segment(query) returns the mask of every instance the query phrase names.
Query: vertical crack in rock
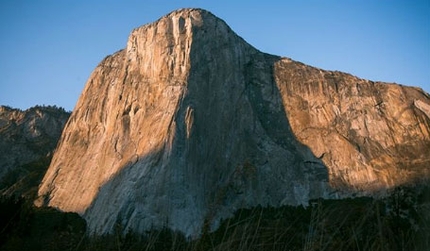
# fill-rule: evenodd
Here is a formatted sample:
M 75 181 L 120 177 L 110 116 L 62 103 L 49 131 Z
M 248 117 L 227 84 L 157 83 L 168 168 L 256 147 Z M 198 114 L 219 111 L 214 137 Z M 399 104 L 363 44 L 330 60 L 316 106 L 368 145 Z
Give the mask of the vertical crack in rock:
M 193 124 L 194 118 L 194 113 L 193 109 L 189 106 L 186 111 L 185 117 L 186 129 L 186 136 L 188 140 L 190 137 Z

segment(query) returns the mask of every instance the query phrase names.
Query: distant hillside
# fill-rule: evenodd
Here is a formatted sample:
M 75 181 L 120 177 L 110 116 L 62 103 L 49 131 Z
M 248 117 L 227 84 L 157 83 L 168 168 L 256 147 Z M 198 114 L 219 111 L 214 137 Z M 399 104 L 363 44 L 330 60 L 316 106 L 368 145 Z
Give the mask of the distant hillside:
M 54 106 L 35 106 L 24 111 L 6 106 L 0 106 L 0 191 L 1 195 L 10 196 L 33 196 L 50 162 L 54 150 L 56 146 L 64 126 L 71 114 L 62 108 Z

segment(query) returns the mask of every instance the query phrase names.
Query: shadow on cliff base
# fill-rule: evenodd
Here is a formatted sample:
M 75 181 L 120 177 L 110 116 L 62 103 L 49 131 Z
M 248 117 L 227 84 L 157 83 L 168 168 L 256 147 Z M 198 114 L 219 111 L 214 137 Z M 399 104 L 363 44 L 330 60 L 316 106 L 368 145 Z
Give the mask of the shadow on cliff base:
M 185 199 L 183 203 L 194 203 L 198 209 L 193 222 L 185 223 L 194 232 L 208 231 L 213 225 L 219 210 L 234 212 L 229 207 L 237 208 L 245 199 L 246 189 L 253 189 L 252 182 L 244 173 L 250 171 L 260 175 L 262 166 L 256 163 L 261 146 L 262 136 L 251 135 L 256 125 L 234 126 L 235 117 L 227 118 L 226 123 L 231 123 L 224 132 L 212 122 L 205 119 L 207 109 L 212 109 L 218 114 L 235 114 L 223 111 L 222 100 L 210 104 L 209 98 L 200 94 L 217 95 L 211 92 L 214 87 L 201 81 L 210 69 L 201 69 L 197 72 L 191 72 L 188 83 L 188 90 L 174 118 L 175 124 L 174 138 L 171 148 L 166 144 L 144 156 L 140 156 L 138 161 L 122 167 L 118 173 L 101 187 L 98 194 L 84 214 L 93 233 L 103 233 L 107 230 L 112 231 L 118 223 L 126 229 L 160 227 L 171 224 L 168 217 L 175 214 L 176 207 L 184 208 L 191 205 L 181 205 L 181 196 Z M 293 134 L 284 109 L 282 99 L 273 77 L 273 65 L 280 57 L 263 54 L 258 54 L 243 66 L 244 82 L 237 101 L 249 104 L 243 109 L 251 109 L 253 119 L 269 142 L 288 154 L 286 163 L 289 163 L 285 170 L 269 170 L 277 181 L 267 185 L 279 199 L 285 197 L 286 192 L 282 190 L 279 180 L 281 175 L 288 177 L 300 177 L 304 179 L 292 181 L 300 183 L 315 182 L 328 183 L 329 177 L 327 168 L 311 151 L 308 147 L 300 143 Z M 188 108 L 194 106 L 195 113 L 194 122 L 196 128 L 188 138 L 185 119 Z M 240 139 L 236 142 L 229 142 L 236 151 L 236 155 L 226 160 L 224 156 L 226 150 L 216 142 L 220 138 L 232 141 Z M 127 184 L 131 189 L 127 194 L 118 194 L 118 187 Z M 239 135 L 229 135 L 235 130 L 235 126 L 247 129 Z M 297 198 L 290 198 L 295 204 L 306 203 Z M 286 203 L 270 201 L 269 205 L 280 206 Z M 110 205 L 110 199 L 117 201 L 115 208 Z M 288 193 L 293 193 L 294 187 L 290 184 Z M 184 189 L 181 195 L 174 189 L 178 188 Z M 254 198 L 253 207 L 260 203 Z M 198 198 L 194 202 L 187 197 Z M 141 222 L 130 222 L 140 218 Z M 316 196 L 302 195 L 306 198 Z M 305 173 L 312 178 L 305 178 Z M 212 107 L 218 103 L 220 107 Z M 177 182 L 197 184 L 181 184 Z M 210 136 L 206 133 L 216 133 Z M 232 201 L 230 206 L 226 201 Z M 185 177 L 178 176 L 185 173 Z
M 339 201 L 313 200 L 308 208 L 287 206 L 272 207 L 258 204 L 246 209 L 238 208 L 232 218 L 222 221 L 218 229 L 211 233 L 206 225 L 210 212 L 206 211 L 205 220 L 200 220 L 202 235 L 194 242 L 184 244 L 185 236 L 164 228 L 169 228 L 169 219 L 154 219 L 155 224 L 139 235 L 156 233 L 154 243 L 166 249 L 170 249 L 176 241 L 178 250 L 186 245 L 188 250 L 252 250 L 258 247 L 262 250 L 272 250 L 276 248 L 296 247 L 301 250 L 313 247 L 322 250 L 334 249 L 363 250 L 381 250 L 385 247 L 406 247 L 411 250 L 420 250 L 420 247 L 427 247 L 429 242 L 424 242 L 426 234 L 413 232 L 400 215 L 402 208 L 411 209 L 414 205 L 405 204 L 395 209 L 398 214 L 385 214 L 381 212 L 387 209 L 384 203 L 368 198 L 359 198 Z M 126 228 L 132 225 L 140 226 L 127 219 L 149 204 L 153 203 L 157 196 L 169 198 L 173 194 L 171 184 L 171 179 L 175 179 L 175 167 L 180 165 L 174 161 L 188 161 L 177 157 L 178 152 L 187 151 L 187 145 L 193 140 L 186 137 L 184 118 L 186 110 L 193 98 L 194 83 L 191 78 L 189 91 L 175 117 L 176 133 L 172 149 L 161 147 L 144 156 L 140 156 L 138 162 L 127 164 L 114 177 L 100 188 L 101 197 L 97 196 L 87 211 L 86 217 L 94 217 L 90 214 L 101 215 L 106 211 L 111 199 L 124 199 L 119 208 L 99 222 L 104 226 L 90 226 L 91 234 L 102 234 L 104 229 L 110 229 L 112 235 L 108 235 L 106 241 L 116 235 L 137 231 Z M 272 76 L 269 80 L 260 78 L 256 72 L 261 70 L 261 66 L 251 60 L 245 67 L 246 82 L 244 92 L 252 107 L 258 122 L 273 142 L 285 149 L 299 153 L 312 151 L 296 139 L 292 131 L 283 106 L 272 108 L 273 103 L 282 104 L 281 96 Z M 313 155 L 306 158 L 298 153 L 294 161 L 298 167 L 316 166 L 315 179 L 329 182 L 328 170 L 317 157 Z M 137 184 L 129 194 L 116 194 L 116 188 L 126 182 L 133 182 Z M 407 203 L 408 193 L 402 190 L 393 196 L 393 204 L 398 206 L 402 203 Z M 266 62 L 264 70 L 272 74 L 273 64 L 280 58 L 264 55 Z M 220 199 L 216 195 L 212 195 L 204 206 L 208 208 L 216 209 L 213 204 Z M 246 149 L 251 149 L 249 154 L 253 153 L 252 148 L 257 147 L 256 142 L 246 140 L 235 144 L 246 144 Z M 193 169 L 197 176 L 191 181 L 203 182 L 201 176 L 202 170 L 197 165 Z M 207 187 L 203 183 L 195 185 L 202 190 L 211 189 L 219 191 L 220 187 Z M 270 102 L 262 89 L 264 85 L 270 89 Z M 402 234 L 403 243 L 394 242 L 396 234 Z M 153 204 L 152 209 L 168 212 L 172 209 L 160 208 Z M 139 237 L 117 237 L 120 242 L 126 243 L 128 238 L 137 238 Z M 415 242 L 413 235 L 419 236 L 421 243 Z M 237 163 L 233 164 L 229 170 L 233 173 Z M 143 191 L 157 191 L 150 196 Z M 149 216 L 140 211 L 142 219 Z M 170 168 L 166 173 L 159 168 Z M 286 236 L 293 236 L 289 241 L 285 241 Z M 211 160 L 205 154 L 201 159 Z M 171 174 L 160 177 L 160 173 Z M 344 241 L 345 233 L 350 237 Z M 198 144 L 193 149 L 198 151 Z M 134 222 L 139 217 L 130 219 Z M 251 161 L 254 156 L 248 156 Z M 159 183 L 152 183 L 156 179 Z M 141 188 L 147 186 L 146 190 Z M 272 226 L 283 226 L 278 228 Z
M 174 118 L 175 124 L 175 136 L 171 149 L 164 146 L 144 156 L 140 156 L 137 163 L 126 165 L 110 180 L 100 188 L 100 195 L 97 195 L 85 214 L 88 219 L 102 214 L 109 203 L 109 198 L 119 198 L 122 202 L 117 209 L 113 209 L 113 214 L 107 215 L 105 219 L 96 221 L 100 224 L 91 231 L 103 233 L 107 229 L 112 230 L 116 224 L 122 225 L 126 229 L 130 226 L 170 226 L 168 217 L 175 210 L 174 206 L 166 209 L 161 205 L 148 206 L 160 199 L 164 200 L 165 205 L 172 205 L 178 202 L 181 198 L 174 198 L 175 202 L 168 202 L 172 196 L 180 197 L 175 189 L 175 185 L 178 180 L 176 174 L 182 172 L 191 174 L 181 182 L 197 182 L 189 185 L 194 189 L 184 190 L 183 196 L 197 195 L 203 191 L 210 191 L 202 201 L 195 201 L 196 205 L 203 208 L 203 215 L 196 217 L 195 222 L 190 224 L 203 231 L 207 231 L 217 210 L 221 210 L 232 205 L 224 204 L 226 196 L 241 198 L 243 191 L 232 192 L 235 188 L 230 187 L 229 180 L 237 166 L 249 162 L 250 166 L 260 170 L 261 165 L 254 162 L 259 144 L 250 137 L 234 137 L 241 139 L 235 145 L 244 145 L 237 156 L 232 156 L 232 160 L 220 163 L 232 163 L 224 168 L 227 172 L 218 174 L 221 180 L 205 181 L 206 177 L 216 177 L 215 173 L 223 169 L 209 168 L 219 164 L 219 156 L 213 156 L 211 147 L 217 147 L 217 143 L 207 139 L 228 138 L 233 135 L 205 135 L 216 130 L 198 130 L 188 138 L 185 120 L 186 113 L 190 105 L 194 105 L 195 113 L 195 124 L 204 123 L 210 128 L 213 121 L 198 120 L 204 118 L 201 110 L 214 109 L 219 113 L 223 112 L 222 106 L 216 109 L 211 106 L 210 97 L 199 95 L 203 93 L 215 96 L 210 85 L 201 81 L 208 74 L 215 69 L 207 69 L 205 62 L 199 62 L 198 71 L 191 72 L 188 84 L 188 92 L 181 102 L 180 106 Z M 299 142 L 292 131 L 283 103 L 280 91 L 274 79 L 274 64 L 281 58 L 265 54 L 254 55 L 243 67 L 244 80 L 243 95 L 239 97 L 248 101 L 256 121 L 273 143 L 291 153 L 289 163 L 294 163 L 294 168 L 288 169 L 300 173 L 306 173 L 312 177 L 307 180 L 295 180 L 291 181 L 306 182 L 313 181 L 327 183 L 328 190 L 330 180 L 328 167 L 320 160 L 321 156 L 315 156 L 309 147 Z M 129 181 L 136 184 L 127 195 L 117 194 L 117 187 Z M 131 223 L 129 218 L 140 214 L 143 223 Z M 352 195 L 353 188 L 345 184 L 344 190 Z M 278 193 L 284 193 L 283 188 L 272 187 Z M 155 215 L 159 215 L 162 219 L 147 219 Z M 337 191 L 333 190 L 334 194 L 328 196 L 335 199 Z M 252 131 L 240 132 L 250 135 Z M 191 153 L 197 158 L 189 158 Z M 237 118 L 231 117 L 232 122 Z M 380 192 L 375 189 L 371 192 Z M 176 170 L 180 168 L 187 170 Z

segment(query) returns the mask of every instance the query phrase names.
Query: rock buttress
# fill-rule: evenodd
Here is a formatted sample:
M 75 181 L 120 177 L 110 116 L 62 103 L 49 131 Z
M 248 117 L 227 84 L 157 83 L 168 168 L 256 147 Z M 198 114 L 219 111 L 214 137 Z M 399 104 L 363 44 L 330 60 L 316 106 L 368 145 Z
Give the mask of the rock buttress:
M 197 9 L 185 9 L 173 12 L 154 23 L 137 28 L 131 33 L 126 48 L 103 60 L 90 77 L 74 111 L 66 126 L 50 167 L 40 187 L 38 205 L 49 205 L 64 211 L 77 212 L 84 216 L 92 233 L 101 234 L 111 232 L 117 223 L 125 229 L 143 233 L 147 229 L 166 227 L 183 232 L 188 236 L 197 236 L 206 224 L 215 229 L 221 218 L 226 218 L 239 208 L 261 205 L 273 206 L 306 204 L 312 198 L 346 196 L 369 187 L 374 190 L 394 185 L 400 180 L 377 174 L 386 167 L 383 159 L 401 152 L 395 149 L 405 137 L 393 138 L 396 124 L 386 117 L 413 119 L 420 122 L 407 138 L 418 137 L 412 151 L 422 153 L 428 146 L 428 118 L 405 101 L 411 111 L 394 113 L 377 107 L 383 105 L 399 106 L 386 96 L 392 94 L 390 86 L 362 88 L 372 84 L 353 78 L 320 70 L 289 60 L 259 52 L 239 37 L 221 20 L 206 11 Z M 428 99 L 420 94 L 404 95 L 405 100 L 415 97 L 428 105 Z M 363 99 L 363 105 L 344 104 L 350 95 L 354 103 Z M 404 88 L 402 93 L 416 93 L 412 89 Z M 370 121 L 381 124 L 372 128 Z M 380 156 L 371 149 L 379 149 Z M 417 157 L 411 152 L 410 159 Z M 388 180 L 378 181 L 382 176 Z

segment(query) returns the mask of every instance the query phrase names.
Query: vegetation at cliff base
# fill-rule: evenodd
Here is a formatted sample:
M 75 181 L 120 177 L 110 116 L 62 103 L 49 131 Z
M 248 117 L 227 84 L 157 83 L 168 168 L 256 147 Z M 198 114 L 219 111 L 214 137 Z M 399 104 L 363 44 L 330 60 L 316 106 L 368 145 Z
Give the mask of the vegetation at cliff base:
M 37 208 L 23 199 L 11 197 L 0 199 L 0 250 L 152 250 L 259 250 L 343 250 L 360 251 L 385 250 L 389 251 L 414 250 L 418 251 L 427 250 L 430 246 L 430 186 L 421 186 L 420 188 L 404 187 L 395 189 L 389 197 L 382 199 L 377 199 L 365 197 L 340 200 L 314 200 L 306 207 L 285 206 L 278 208 L 258 206 L 254 208 L 238 210 L 232 218 L 224 220 L 216 231 L 211 232 L 206 229 L 200 238 L 193 240 L 187 238 L 180 233 L 166 229 L 147 231 L 144 236 L 131 232 L 124 234 L 122 226 L 118 225 L 113 233 L 105 236 L 91 236 L 86 233 L 86 222 L 75 213 L 63 213 L 50 208 Z

